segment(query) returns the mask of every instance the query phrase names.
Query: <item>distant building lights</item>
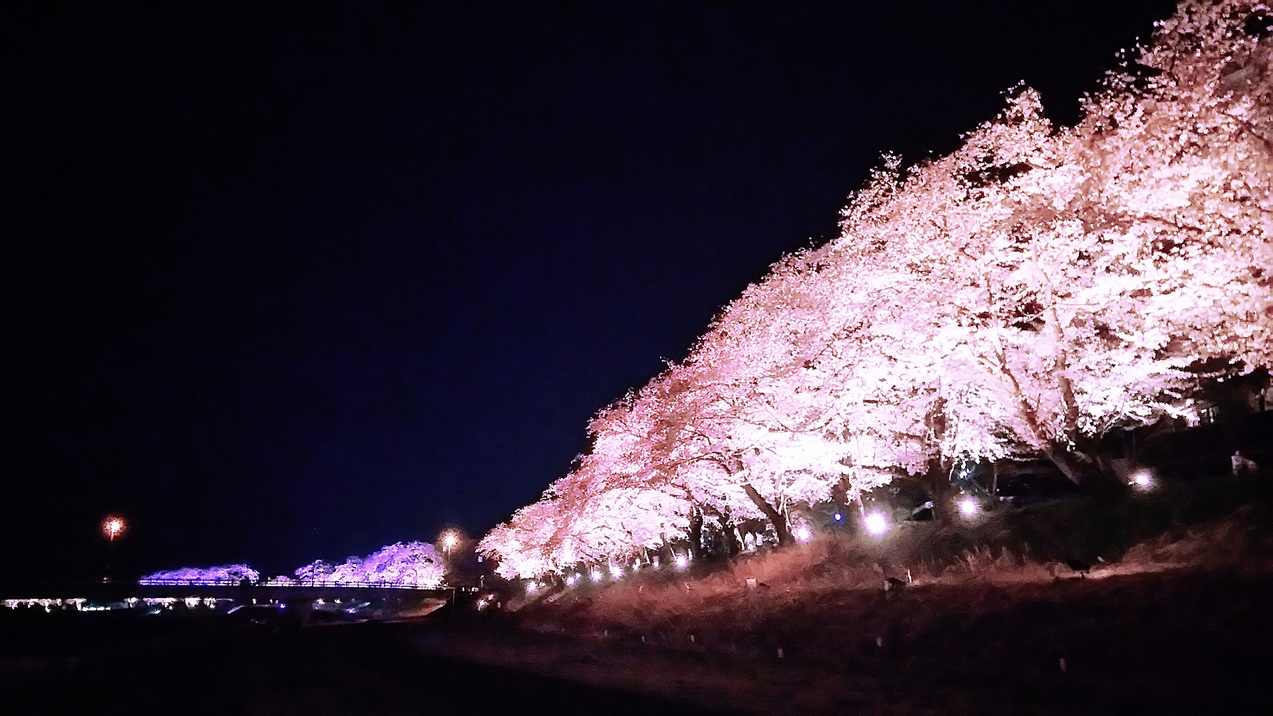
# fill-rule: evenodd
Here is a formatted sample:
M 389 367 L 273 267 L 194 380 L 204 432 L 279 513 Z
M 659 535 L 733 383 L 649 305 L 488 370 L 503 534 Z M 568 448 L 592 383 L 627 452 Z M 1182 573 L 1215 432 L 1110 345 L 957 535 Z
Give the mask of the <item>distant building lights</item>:
M 865 515 L 864 522 L 864 528 L 869 535 L 879 537 L 886 533 L 889 529 L 889 523 L 887 518 L 882 512 L 874 511 Z

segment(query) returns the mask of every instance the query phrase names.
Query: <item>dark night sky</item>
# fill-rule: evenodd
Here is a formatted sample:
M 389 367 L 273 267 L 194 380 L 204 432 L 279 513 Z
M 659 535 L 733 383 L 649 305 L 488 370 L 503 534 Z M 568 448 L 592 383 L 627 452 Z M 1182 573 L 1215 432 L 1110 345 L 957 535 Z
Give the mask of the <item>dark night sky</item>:
M 286 572 L 314 558 L 341 559 L 399 540 L 430 539 L 451 523 L 477 535 L 538 494 L 583 449 L 588 416 L 683 354 L 717 311 L 783 253 L 834 236 L 838 210 L 883 150 L 913 158 L 954 148 L 961 133 L 998 111 L 1001 92 L 1021 79 L 1040 89 L 1052 117 L 1066 122 L 1115 56 L 1173 8 L 1169 0 L 1042 2 L 738 3 L 709 3 L 345 3 L 281 11 L 163 3 L 163 9 L 70 9 L 43 2 L 0 10 L 0 175 L 3 179 L 4 435 L 0 457 L 0 577 L 100 572 L 103 548 L 95 523 L 109 511 L 122 511 L 135 523 L 117 558 L 134 571 L 245 560 L 269 572 Z

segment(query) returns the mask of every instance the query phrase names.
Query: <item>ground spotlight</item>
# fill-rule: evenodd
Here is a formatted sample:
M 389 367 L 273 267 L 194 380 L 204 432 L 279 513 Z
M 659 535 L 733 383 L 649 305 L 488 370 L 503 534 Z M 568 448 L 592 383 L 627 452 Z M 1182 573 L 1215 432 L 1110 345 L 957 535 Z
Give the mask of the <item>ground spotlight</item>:
M 792 534 L 795 539 L 800 542 L 806 542 L 812 539 L 812 530 L 807 526 L 801 525 L 792 530 Z
M 865 515 L 863 523 L 866 532 L 871 535 L 876 537 L 881 536 L 889 530 L 890 526 L 887 518 L 882 512 L 874 511 Z
M 975 499 L 969 496 L 965 496 L 958 501 L 958 508 L 961 515 L 966 519 L 970 519 L 976 516 L 980 510 L 980 505 Z
M 1141 490 L 1147 490 L 1153 487 L 1153 478 L 1149 472 L 1143 470 L 1136 472 L 1131 478 L 1129 483 Z

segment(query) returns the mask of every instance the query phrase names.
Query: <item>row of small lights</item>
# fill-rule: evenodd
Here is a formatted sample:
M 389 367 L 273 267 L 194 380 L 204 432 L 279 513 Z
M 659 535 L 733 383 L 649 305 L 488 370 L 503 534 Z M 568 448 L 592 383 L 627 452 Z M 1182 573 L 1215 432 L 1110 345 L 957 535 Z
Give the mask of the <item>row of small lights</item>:
M 866 532 L 873 537 L 881 537 L 890 531 L 892 526 L 884 512 L 876 510 L 866 513 L 863 519 L 863 526 Z M 981 503 L 972 496 L 965 496 L 956 501 L 956 505 L 962 518 L 970 520 L 975 518 L 981 513 Z M 1141 490 L 1151 490 L 1155 484 L 1152 476 L 1147 471 L 1141 471 L 1134 474 L 1129 481 L 1132 486 Z M 808 525 L 800 525 L 792 530 L 793 537 L 799 542 L 807 542 L 813 538 L 813 532 Z M 689 556 L 685 554 L 675 554 L 676 569 L 681 570 L 688 566 Z M 616 581 L 624 575 L 623 568 L 617 565 L 611 565 L 610 574 Z M 576 573 L 566 577 L 566 585 L 573 586 L 582 579 L 582 574 Z M 590 573 L 592 582 L 600 582 L 604 576 L 601 570 L 594 568 Z M 527 593 L 533 593 L 543 586 L 539 581 L 532 581 L 527 584 Z M 833 516 L 836 522 L 843 522 L 843 513 L 837 512 Z M 637 562 L 633 564 L 632 571 L 637 571 L 641 565 Z M 655 568 L 659 568 L 658 557 L 652 563 Z
M 89 604 L 87 599 L 81 598 L 60 599 L 48 598 L 33 598 L 31 599 L 7 599 L 0 602 L 0 606 L 12 610 L 39 607 L 48 612 L 58 609 L 70 608 L 76 611 L 109 611 L 110 607 Z M 122 601 L 132 608 L 142 604 L 172 609 L 179 603 L 190 609 L 201 607 L 216 609 L 218 600 L 214 598 L 195 597 L 177 598 L 171 597 L 141 598 L 131 597 Z
M 673 561 L 676 570 L 686 570 L 692 558 L 687 554 L 675 553 Z M 611 564 L 608 571 L 611 578 L 617 581 L 625 575 L 625 569 L 622 565 Z M 607 575 L 599 568 L 594 567 L 586 576 L 593 582 L 599 584 Z M 584 580 L 584 573 L 577 572 L 567 576 L 565 581 L 568 586 L 572 586 Z M 526 585 L 527 593 L 533 593 L 546 585 L 536 580 L 531 580 Z M 642 565 L 638 559 L 631 565 L 631 572 L 638 572 Z M 661 568 L 659 557 L 654 557 L 650 565 L 656 569 Z

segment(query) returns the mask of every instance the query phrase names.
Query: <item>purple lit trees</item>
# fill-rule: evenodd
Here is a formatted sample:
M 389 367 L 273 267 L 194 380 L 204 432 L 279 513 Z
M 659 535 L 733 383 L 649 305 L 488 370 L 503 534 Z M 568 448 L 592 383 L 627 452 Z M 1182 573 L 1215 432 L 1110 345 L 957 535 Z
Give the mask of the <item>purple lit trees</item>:
M 204 568 L 185 568 L 155 572 L 140 578 L 139 583 L 145 585 L 182 584 L 197 585 L 226 585 L 255 584 L 260 581 L 260 572 L 246 565 L 234 564 Z
M 343 585 L 374 584 L 378 585 L 435 588 L 442 585 L 445 575 L 445 567 L 432 545 L 424 542 L 399 542 L 385 547 L 365 557 L 350 557 L 344 563 L 334 566 L 325 581 Z M 301 572 L 315 566 L 311 565 L 297 572 L 298 579 L 302 579 Z
M 268 586 L 282 586 L 326 584 L 349 586 L 389 586 L 423 588 L 438 588 L 445 581 L 445 567 L 431 544 L 420 542 L 399 542 L 385 547 L 365 557 L 350 557 L 343 563 L 335 565 L 319 560 L 295 570 L 295 579 L 285 576 L 274 577 L 264 582 Z M 158 572 L 142 577 L 141 584 L 188 584 L 221 585 L 256 584 L 260 582 L 260 573 L 246 565 L 228 565 L 208 568 L 186 568 Z

